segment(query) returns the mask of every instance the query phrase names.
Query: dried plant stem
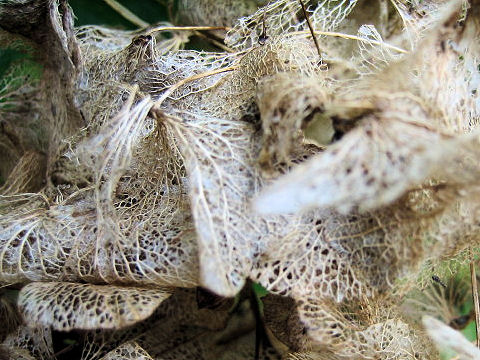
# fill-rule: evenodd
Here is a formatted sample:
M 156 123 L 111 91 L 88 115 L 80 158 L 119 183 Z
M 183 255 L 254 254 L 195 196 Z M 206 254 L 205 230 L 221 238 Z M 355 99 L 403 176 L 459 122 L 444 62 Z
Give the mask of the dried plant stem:
M 355 35 L 346 34 L 337 32 L 315 31 L 313 32 L 318 35 L 340 37 L 346 39 L 355 40 L 364 42 L 377 45 L 380 45 L 398 52 L 406 54 L 408 53 L 408 51 L 393 45 L 387 43 L 374 40 L 365 39 Z M 307 34 L 311 35 L 310 31 L 297 31 L 289 33 L 289 35 Z
M 203 78 L 214 75 L 235 70 L 238 66 L 229 67 L 218 69 L 194 75 L 190 77 L 184 79 L 178 82 L 173 85 L 156 101 L 155 106 L 159 107 L 173 92 L 179 88 L 187 83 Z
M 158 27 L 155 27 L 147 31 L 147 35 L 155 32 L 170 31 L 204 31 L 223 30 L 228 31 L 232 29 L 228 27 L 218 26 L 162 26 Z
M 205 35 L 199 31 L 195 30 L 194 33 L 197 36 L 201 38 L 206 40 L 206 41 L 210 42 L 215 46 L 227 52 L 232 53 L 235 51 L 222 43 Z
M 302 0 L 299 0 L 299 2 L 302 8 L 303 13 L 307 22 L 308 26 L 314 42 L 319 56 L 322 57 L 320 48 L 317 37 L 316 36 L 309 16 L 304 4 Z
M 104 0 L 107 4 L 122 16 L 133 24 L 141 28 L 149 27 L 149 23 L 146 22 L 133 13 L 121 4 L 119 3 L 115 0 Z
M 479 339 L 480 331 L 480 309 L 478 293 L 478 288 L 477 284 L 475 264 L 473 256 L 472 250 L 470 247 L 470 270 L 471 276 L 472 292 L 474 304 L 475 317 L 476 329 L 476 344 L 480 349 L 480 337 Z

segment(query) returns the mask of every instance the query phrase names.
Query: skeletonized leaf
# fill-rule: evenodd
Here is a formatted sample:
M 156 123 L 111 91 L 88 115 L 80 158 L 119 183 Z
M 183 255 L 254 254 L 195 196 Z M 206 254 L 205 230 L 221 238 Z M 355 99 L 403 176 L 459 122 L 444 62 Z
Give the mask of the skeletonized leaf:
M 195 221 L 199 244 L 199 252 L 201 268 L 200 273 L 201 285 L 223 296 L 233 296 L 241 289 L 250 270 L 254 248 L 252 240 L 252 221 L 248 217 L 245 206 L 248 194 L 253 191 L 255 174 L 252 173 L 251 137 L 253 133 L 251 125 L 244 123 L 205 117 L 182 125 L 173 123 L 185 153 L 187 170 L 190 176 L 190 188 L 192 200 L 192 210 Z
M 11 349 L 15 353 L 20 350 L 21 356 L 25 356 L 26 359 L 30 360 L 28 355 L 37 360 L 51 360 L 54 356 L 51 327 L 37 327 L 21 326 L 13 333 L 6 338 L 2 345 L 8 349 Z
M 121 287 L 109 285 L 98 285 L 50 282 L 52 283 L 31 283 L 22 289 L 19 296 L 19 307 L 26 321 L 31 324 L 40 324 L 64 331 L 75 329 L 94 329 L 101 328 L 105 329 L 122 328 L 133 324 L 150 316 L 160 303 L 171 295 L 171 289 L 146 289 L 135 287 Z
M 255 201 L 255 208 L 261 213 L 276 213 L 295 212 L 306 208 L 317 207 L 335 208 L 345 213 L 357 207 L 363 210 L 372 209 L 390 204 L 408 190 L 419 185 L 441 167 L 454 151 L 454 142 L 448 142 L 448 138 L 419 124 L 393 119 L 383 119 L 369 118 L 356 128 L 345 135 L 343 139 L 326 150 L 300 166 L 265 190 Z
M 214 334 L 224 329 L 231 314 L 225 310 L 212 310 L 204 308 L 198 309 L 195 289 L 177 289 L 173 295 L 162 303 L 149 318 L 130 327 L 123 329 L 112 331 L 89 332 L 84 345 L 82 359 L 99 359 L 122 344 L 131 341 L 135 341 L 150 354 L 153 358 L 157 359 L 159 354 L 172 350 L 184 343 L 204 334 Z
M 308 333 L 317 344 L 323 349 L 329 350 L 340 357 L 353 358 L 359 354 L 364 358 L 399 359 L 410 359 L 414 348 L 414 358 L 427 359 L 436 359 L 437 356 L 420 330 L 403 320 L 396 312 L 394 306 L 377 298 L 366 298 L 362 300 L 337 303 L 311 298 L 306 298 L 298 302 L 298 309 L 300 318 L 307 328 Z
M 268 30 L 268 36 L 273 38 L 289 32 L 308 29 L 306 19 L 299 20 L 297 14 L 302 11 L 298 0 L 277 0 L 272 1 L 249 16 L 240 19 L 234 27 L 227 33 L 226 43 L 234 49 L 244 50 L 254 46 L 258 43 L 259 38 L 262 34 L 263 20 Z M 313 26 L 317 31 L 331 31 L 337 28 L 340 24 L 349 14 L 355 6 L 357 2 L 356 0 L 323 0 L 318 2 L 307 10 Z
M 101 360 L 153 360 L 148 353 L 135 342 L 129 342 L 122 345 L 105 355 Z

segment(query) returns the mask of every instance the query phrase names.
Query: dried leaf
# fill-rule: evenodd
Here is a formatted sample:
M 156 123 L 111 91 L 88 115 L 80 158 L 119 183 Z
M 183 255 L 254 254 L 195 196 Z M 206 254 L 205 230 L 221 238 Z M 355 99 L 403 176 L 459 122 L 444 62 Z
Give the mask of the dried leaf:
M 40 324 L 44 326 L 52 326 L 55 330 L 68 331 L 74 329 L 117 329 L 129 326 L 150 316 L 160 303 L 171 295 L 172 289 L 143 289 L 136 287 L 121 287 L 109 285 L 98 285 L 53 282 L 49 283 L 31 283 L 22 289 L 19 296 L 19 308 L 27 322 L 32 325 Z
M 148 353 L 137 344 L 133 342 L 134 343 L 127 343 L 123 344 L 100 359 L 102 360 L 153 360 Z
M 384 119 L 368 118 L 358 127 L 350 132 L 340 141 L 299 167 L 264 191 L 255 201 L 255 208 L 262 213 L 277 213 L 294 212 L 313 207 L 335 208 L 345 214 L 353 209 L 368 210 L 391 204 L 407 191 L 419 185 L 441 168 L 454 152 L 455 144 L 445 136 L 429 129 L 421 124 L 393 119 L 394 114 L 389 112 L 389 119 Z

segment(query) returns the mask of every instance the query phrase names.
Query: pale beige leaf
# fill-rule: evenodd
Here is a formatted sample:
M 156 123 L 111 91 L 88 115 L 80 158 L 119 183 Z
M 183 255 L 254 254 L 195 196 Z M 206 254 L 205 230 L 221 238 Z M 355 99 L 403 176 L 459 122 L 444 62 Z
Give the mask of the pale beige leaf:
M 51 326 L 55 329 L 65 331 L 76 329 L 119 329 L 136 323 L 150 316 L 160 303 L 169 297 L 173 291 L 169 289 L 146 289 L 135 287 L 121 287 L 110 285 L 98 285 L 50 282 L 52 283 L 31 283 L 22 289 L 19 296 L 19 308 L 28 324 L 35 325 Z
M 52 337 L 52 332 L 50 327 L 35 327 L 21 326 L 14 332 L 9 335 L 5 340 L 2 345 L 8 349 L 12 349 L 15 354 L 18 350 L 21 355 L 26 357 L 29 360 L 33 358 L 37 360 L 51 360 L 54 356 Z M 28 357 L 29 354 L 32 358 Z
M 422 125 L 390 118 L 379 119 L 370 117 L 325 151 L 300 166 L 262 192 L 255 202 L 255 209 L 261 213 L 279 213 L 294 212 L 314 207 L 333 208 L 345 213 L 354 208 L 365 210 L 388 205 L 412 188 L 418 186 L 445 164 L 455 151 L 454 143 L 444 136 Z M 388 117 L 394 117 L 392 112 Z
M 143 349 L 135 342 L 129 342 L 124 344 L 123 344 L 114 350 L 105 355 L 101 360 L 153 360 L 147 352 Z

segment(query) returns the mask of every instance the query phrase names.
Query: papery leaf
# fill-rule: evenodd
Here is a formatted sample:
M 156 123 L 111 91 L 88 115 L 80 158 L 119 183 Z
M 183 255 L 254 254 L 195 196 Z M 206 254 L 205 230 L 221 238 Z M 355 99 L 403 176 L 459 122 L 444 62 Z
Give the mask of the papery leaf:
M 295 212 L 306 208 L 317 207 L 335 208 L 344 213 L 356 208 L 363 210 L 372 209 L 390 204 L 407 191 L 419 185 L 443 166 L 454 151 L 455 144 L 446 137 L 422 125 L 393 119 L 379 120 L 375 118 L 370 118 L 349 133 L 340 141 L 299 167 L 264 191 L 255 201 L 255 208 L 262 213 L 276 213 Z
M 172 289 L 144 289 L 136 287 L 121 287 L 109 285 L 98 285 L 53 282 L 49 283 L 31 283 L 22 289 L 19 296 L 19 308 L 28 324 L 40 324 L 46 326 L 52 326 L 55 330 L 68 331 L 74 329 L 117 329 L 129 326 L 150 316 L 160 303 L 169 297 L 172 293 Z
M 123 344 L 100 359 L 102 360 L 152 360 L 149 354 L 137 344 L 133 342 L 134 343 L 127 343 Z
M 258 39 L 262 33 L 263 20 L 268 30 L 268 36 L 273 37 L 294 31 L 307 30 L 307 24 L 305 19 L 299 20 L 296 15 L 302 10 L 297 0 L 278 0 L 269 3 L 251 15 L 240 19 L 236 25 L 229 32 L 225 41 L 230 46 L 235 49 L 244 50 L 254 46 L 258 43 Z M 308 9 L 309 16 L 315 30 L 322 31 L 332 31 L 336 29 L 348 15 L 356 5 L 357 1 L 331 0 L 323 0 Z
M 2 345 L 8 349 L 12 349 L 13 353 L 20 352 L 21 356 L 25 356 L 29 360 L 33 358 L 37 360 L 51 360 L 54 356 L 51 328 L 47 327 L 32 327 L 22 326 L 6 338 Z

